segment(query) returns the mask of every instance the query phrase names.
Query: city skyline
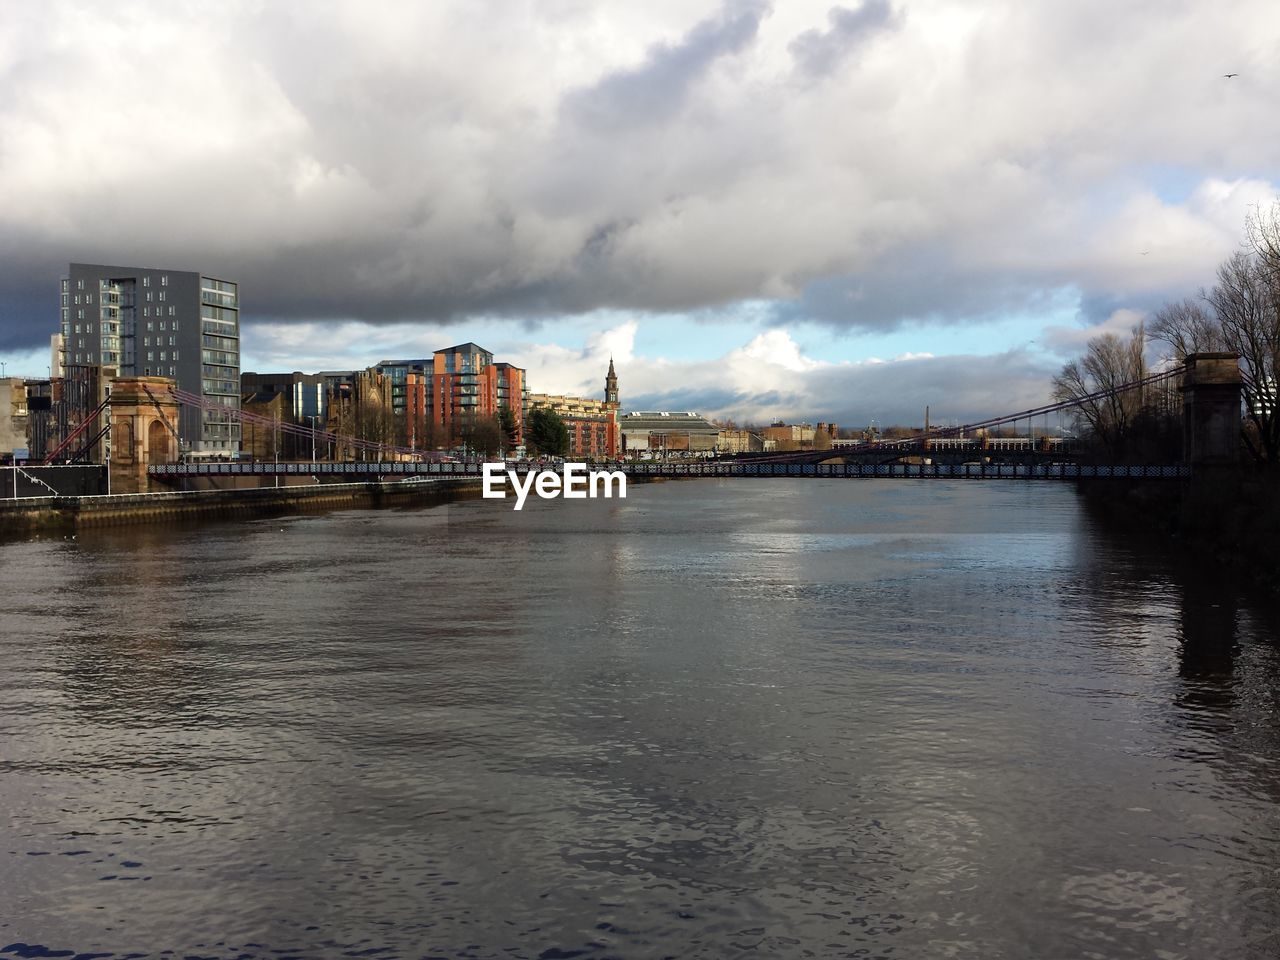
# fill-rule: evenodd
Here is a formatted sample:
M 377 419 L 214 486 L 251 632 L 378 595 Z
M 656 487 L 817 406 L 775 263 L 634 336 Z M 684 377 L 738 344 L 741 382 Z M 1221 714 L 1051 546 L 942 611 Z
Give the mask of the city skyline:
M 1280 15 L 1269 3 L 1196 4 L 1155 12 L 1100 3 L 864 3 L 658 4 L 635 10 L 572 2 L 540 7 L 382 4 L 374 17 L 353 6 L 3 3 L 10 30 L 0 61 L 8 105 L 0 115 L 0 184 L 9 198 L 0 233 L 0 355 L 9 374 L 43 376 L 56 316 L 57 281 L 68 262 L 139 263 L 236 277 L 244 289 L 243 370 L 358 368 L 469 339 L 526 368 L 535 391 L 595 396 L 601 365 L 617 358 L 625 409 L 685 409 L 742 420 L 918 421 L 927 402 L 939 418 L 962 421 L 1043 401 L 1053 372 L 1099 331 L 1123 332 L 1161 302 L 1193 294 L 1242 240 L 1245 216 L 1280 195 L 1280 136 L 1269 123 Z

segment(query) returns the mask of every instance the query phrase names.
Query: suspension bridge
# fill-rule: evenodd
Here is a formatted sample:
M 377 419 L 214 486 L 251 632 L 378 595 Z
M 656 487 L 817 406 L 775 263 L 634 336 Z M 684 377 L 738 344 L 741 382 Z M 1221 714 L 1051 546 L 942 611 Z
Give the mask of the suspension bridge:
M 1052 436 L 1048 431 L 1052 417 L 1073 414 L 1085 405 L 1109 403 L 1117 396 L 1174 397 L 1184 372 L 1176 368 L 1081 396 L 971 423 L 928 430 L 906 438 L 842 440 L 825 449 L 760 453 L 706 461 L 619 461 L 608 465 L 636 477 L 751 477 L 1021 479 L 1073 480 L 1098 477 L 1145 479 L 1176 479 L 1190 476 L 1188 463 L 1132 464 L 1079 464 L 1080 444 L 1076 436 Z M 282 429 L 317 450 L 344 449 L 360 456 L 346 461 L 156 464 L 148 471 L 155 480 L 171 484 L 191 477 L 282 476 L 406 478 L 479 475 L 484 459 L 440 460 L 438 456 L 289 424 L 241 412 L 241 421 L 265 429 Z M 216 410 L 200 397 L 174 389 L 173 394 L 182 404 Z M 511 469 L 538 469 L 536 461 L 511 461 Z
M 837 441 L 827 449 L 777 451 L 704 461 L 620 461 L 607 465 L 636 477 L 748 477 L 1006 479 L 1069 480 L 1097 477 L 1162 480 L 1185 478 L 1204 465 L 1234 459 L 1240 420 L 1238 359 L 1231 355 L 1206 354 L 1188 358 L 1185 365 L 1073 398 L 965 424 L 931 429 L 900 439 L 871 438 Z M 458 458 L 279 420 L 212 402 L 160 378 L 129 378 L 47 455 L 45 465 L 75 463 L 109 435 L 113 451 L 108 477 L 118 477 L 114 492 L 234 485 L 275 486 L 306 483 L 379 482 L 466 478 L 480 475 L 482 458 Z M 1152 398 L 1164 406 L 1180 405 L 1185 437 L 1183 456 L 1172 463 L 1082 463 L 1080 443 L 1072 436 L 1050 433 L 1051 418 L 1073 417 L 1081 409 L 1096 411 L 1130 402 L 1136 395 L 1139 407 Z M 296 445 L 312 451 L 311 461 L 180 462 L 177 412 L 182 408 L 199 410 L 202 421 L 232 423 L 295 438 Z M 46 496 L 57 486 L 45 468 L 14 467 L 11 496 Z M 511 470 L 536 470 L 542 463 L 509 460 Z

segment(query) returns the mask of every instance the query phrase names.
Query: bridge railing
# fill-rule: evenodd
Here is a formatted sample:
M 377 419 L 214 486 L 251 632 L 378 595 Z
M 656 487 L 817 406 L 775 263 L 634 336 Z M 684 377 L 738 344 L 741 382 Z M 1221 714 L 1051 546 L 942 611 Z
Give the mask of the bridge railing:
M 982 479 L 1039 479 L 1068 480 L 1086 478 L 1178 479 L 1191 475 L 1187 465 L 1086 465 L 1071 463 L 1018 464 L 984 463 L 976 464 L 914 463 L 786 463 L 715 461 L 684 463 L 645 462 L 609 464 L 607 469 L 617 469 L 636 478 L 726 477 L 903 478 Z M 479 476 L 480 464 L 476 462 L 395 462 L 303 463 L 213 463 L 152 465 L 150 475 L 162 478 L 213 476 L 350 476 L 389 479 L 404 479 L 416 476 L 452 477 Z M 524 461 L 511 466 L 516 470 L 555 469 Z

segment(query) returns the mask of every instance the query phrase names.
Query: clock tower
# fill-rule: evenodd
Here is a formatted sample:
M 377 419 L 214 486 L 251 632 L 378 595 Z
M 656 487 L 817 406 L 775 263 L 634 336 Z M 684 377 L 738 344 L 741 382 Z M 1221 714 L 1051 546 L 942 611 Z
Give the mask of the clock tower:
M 620 407 L 618 381 L 615 371 L 612 357 L 611 357 L 608 371 L 605 383 L 605 403 L 614 405 L 615 409 Z

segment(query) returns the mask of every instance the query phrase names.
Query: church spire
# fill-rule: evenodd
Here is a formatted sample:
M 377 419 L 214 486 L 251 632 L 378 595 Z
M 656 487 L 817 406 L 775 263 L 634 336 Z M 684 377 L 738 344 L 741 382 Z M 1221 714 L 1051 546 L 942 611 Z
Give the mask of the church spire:
M 611 357 L 605 383 L 605 402 L 619 405 L 619 393 L 617 377 L 615 372 L 613 358 Z

